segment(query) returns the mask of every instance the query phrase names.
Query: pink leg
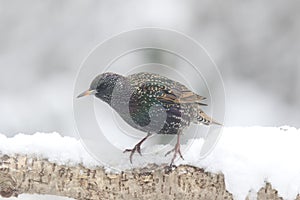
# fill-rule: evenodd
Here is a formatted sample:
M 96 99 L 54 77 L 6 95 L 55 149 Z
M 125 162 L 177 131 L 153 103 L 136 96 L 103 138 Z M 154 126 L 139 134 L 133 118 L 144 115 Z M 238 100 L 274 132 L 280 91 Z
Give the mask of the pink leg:
M 181 152 L 180 147 L 180 136 L 181 132 L 178 132 L 177 137 L 177 142 L 174 148 L 165 154 L 165 156 L 166 156 L 172 152 L 175 151 L 173 157 L 171 161 L 170 166 L 172 166 L 174 162 L 177 155 L 178 153 L 181 158 L 181 159 L 185 160 L 184 159 Z
M 148 133 L 146 137 L 145 137 L 139 142 L 135 145 L 133 149 L 126 149 L 122 152 L 124 153 L 127 152 L 131 152 L 129 159 L 130 157 L 130 163 L 132 163 L 132 158 L 134 154 L 136 151 L 141 155 L 142 155 L 141 152 L 141 145 L 148 137 L 152 135 L 151 133 Z

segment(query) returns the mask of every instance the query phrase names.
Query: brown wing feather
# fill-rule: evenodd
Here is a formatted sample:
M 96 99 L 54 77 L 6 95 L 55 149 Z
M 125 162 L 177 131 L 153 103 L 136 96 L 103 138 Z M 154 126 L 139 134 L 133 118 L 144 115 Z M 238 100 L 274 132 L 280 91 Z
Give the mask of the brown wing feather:
M 187 87 L 180 83 L 159 75 L 145 72 L 141 72 L 141 73 L 134 74 L 129 76 L 132 83 L 135 87 L 141 88 L 148 89 L 153 86 L 157 87 L 156 95 L 158 100 L 168 103 L 183 103 L 181 104 L 190 103 L 196 103 L 200 105 L 207 106 L 207 104 L 200 102 L 205 99 L 207 99 L 206 98 L 196 94 L 188 89 Z M 140 83 L 140 80 L 145 80 L 145 82 Z
M 203 97 L 192 92 L 193 91 L 183 90 L 179 90 L 175 88 L 171 88 L 173 89 L 166 90 L 162 90 L 157 98 L 161 101 L 172 103 L 186 104 L 187 103 L 196 103 L 202 105 L 207 106 L 207 104 L 200 102 L 206 98 L 204 97 Z

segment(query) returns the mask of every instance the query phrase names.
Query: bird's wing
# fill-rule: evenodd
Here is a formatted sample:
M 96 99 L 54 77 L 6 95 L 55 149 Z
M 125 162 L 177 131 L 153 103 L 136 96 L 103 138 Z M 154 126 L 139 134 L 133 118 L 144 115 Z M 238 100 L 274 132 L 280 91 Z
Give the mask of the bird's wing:
M 187 87 L 180 83 L 169 79 L 166 77 L 155 74 L 154 74 L 143 72 L 135 74 L 129 76 L 131 81 L 134 86 L 144 91 L 155 91 L 156 93 L 157 99 L 165 103 L 174 103 L 178 104 L 179 103 L 183 104 L 188 103 L 197 103 L 200 105 L 204 105 L 204 106 L 208 105 L 200 101 L 206 99 L 206 98 L 197 94 L 196 94 L 188 89 Z M 141 80 L 145 80 L 141 83 L 140 82 Z
M 184 88 L 179 89 L 174 87 L 175 88 L 165 89 L 161 90 L 157 92 L 157 100 L 158 98 L 161 102 L 170 103 L 182 104 L 193 103 L 197 103 L 204 106 L 207 106 L 207 104 L 203 103 L 202 100 L 207 99 L 189 90 L 181 90 Z

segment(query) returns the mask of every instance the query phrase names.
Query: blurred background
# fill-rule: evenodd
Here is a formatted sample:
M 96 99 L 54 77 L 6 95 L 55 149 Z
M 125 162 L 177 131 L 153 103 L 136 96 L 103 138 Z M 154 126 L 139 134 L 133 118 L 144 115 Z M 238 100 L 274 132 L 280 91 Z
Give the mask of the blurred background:
M 64 135 L 74 135 L 75 129 L 72 110 L 73 89 L 77 72 L 82 61 L 95 46 L 106 39 L 120 32 L 140 27 L 151 26 L 173 29 L 189 35 L 203 45 L 217 64 L 224 80 L 226 92 L 226 126 L 277 126 L 288 125 L 300 128 L 300 60 L 299 56 L 300 48 L 300 1 L 262 1 L 258 0 L 248 1 L 213 1 L 209 0 L 201 1 L 178 1 L 170 0 L 160 1 L 156 0 L 146 1 L 118 1 L 114 0 L 106 1 L 73 1 L 69 0 L 61 1 L 46 0 L 42 1 L 12 1 L 0 0 L 0 133 L 12 136 L 19 132 L 30 134 L 37 132 L 49 132 L 56 131 Z M 25 195 L 23 199 L 34 199 Z
M 277 126 L 288 125 L 300 128 L 300 60 L 299 56 L 300 48 L 300 2 L 294 1 L 233 1 L 175 1 L 171 0 L 159 1 L 67 1 L 10 1 L 0 0 L 0 133 L 11 136 L 20 132 L 30 134 L 37 132 L 49 132 L 56 131 L 64 135 L 73 135 L 75 131 L 72 109 L 73 88 L 77 72 L 82 61 L 95 46 L 106 39 L 120 32 L 140 27 L 151 26 L 174 29 L 190 36 L 195 39 L 204 46 L 216 63 L 223 77 L 226 91 L 226 126 Z

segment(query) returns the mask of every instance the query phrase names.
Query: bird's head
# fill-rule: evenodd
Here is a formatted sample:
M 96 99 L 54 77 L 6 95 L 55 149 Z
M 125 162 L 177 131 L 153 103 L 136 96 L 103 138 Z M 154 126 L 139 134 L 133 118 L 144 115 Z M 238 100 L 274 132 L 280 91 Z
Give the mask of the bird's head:
M 89 89 L 83 92 L 76 97 L 79 98 L 85 96 L 94 95 L 99 98 L 107 102 L 110 100 L 111 96 L 117 81 L 120 77 L 123 77 L 121 75 L 114 73 L 107 72 L 99 75 L 94 78 L 90 85 Z

